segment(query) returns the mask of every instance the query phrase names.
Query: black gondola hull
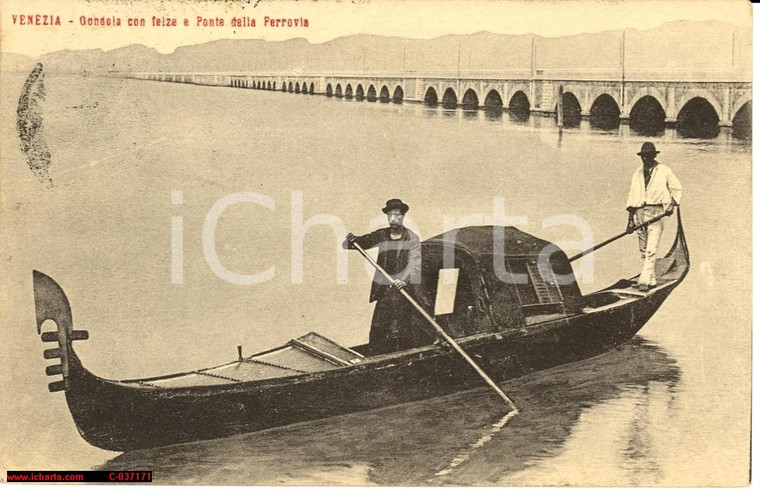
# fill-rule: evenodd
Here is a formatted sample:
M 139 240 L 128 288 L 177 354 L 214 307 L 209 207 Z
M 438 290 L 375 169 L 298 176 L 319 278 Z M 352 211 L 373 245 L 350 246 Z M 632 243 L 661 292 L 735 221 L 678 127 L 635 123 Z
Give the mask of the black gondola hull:
M 405 354 L 332 371 L 295 377 L 285 380 L 180 389 L 144 389 L 98 378 L 85 369 L 75 355 L 71 359 L 69 381 L 66 395 L 72 415 L 83 438 L 93 445 L 107 450 L 126 451 L 226 436 L 434 397 L 483 386 L 482 380 L 453 352 L 436 346 L 410 351 Z M 605 353 L 631 339 L 662 303 L 669 292 L 666 288 L 647 300 L 609 311 L 551 322 L 523 330 L 471 339 L 461 343 L 468 353 L 480 362 L 485 371 L 495 380 L 500 381 Z

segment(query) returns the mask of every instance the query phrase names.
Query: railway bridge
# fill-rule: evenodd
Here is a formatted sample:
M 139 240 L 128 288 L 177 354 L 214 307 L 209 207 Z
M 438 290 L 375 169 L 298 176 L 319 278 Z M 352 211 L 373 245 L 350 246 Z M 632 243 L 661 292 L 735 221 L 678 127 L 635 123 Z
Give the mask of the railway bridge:
M 518 118 L 536 115 L 558 117 L 567 127 L 578 124 L 586 118 L 601 126 L 623 124 L 671 127 L 686 124 L 698 128 L 733 128 L 747 132 L 751 124 L 751 80 L 738 79 L 730 73 L 712 72 L 676 72 L 626 73 L 603 71 L 516 70 L 511 72 L 490 73 L 382 74 L 351 73 L 333 74 L 203 73 L 134 73 L 125 76 L 138 79 L 276 91 L 295 94 L 316 95 L 382 103 L 419 103 L 449 109 L 507 111 Z

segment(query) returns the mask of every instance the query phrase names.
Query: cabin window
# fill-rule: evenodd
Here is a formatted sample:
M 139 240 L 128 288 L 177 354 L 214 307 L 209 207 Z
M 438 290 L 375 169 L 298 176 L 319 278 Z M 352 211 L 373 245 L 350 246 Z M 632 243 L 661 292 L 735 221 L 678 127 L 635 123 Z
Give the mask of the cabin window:
M 459 278 L 459 268 L 451 269 L 439 269 L 437 288 L 434 309 L 434 315 L 452 314 L 455 309 L 456 294 Z
M 534 258 L 527 258 L 525 259 L 510 259 L 509 264 L 514 274 L 523 278 L 522 283 L 518 283 L 517 290 L 521 304 L 525 306 L 532 305 L 562 303 L 562 295 L 553 272 L 550 266 L 539 266 L 538 260 Z

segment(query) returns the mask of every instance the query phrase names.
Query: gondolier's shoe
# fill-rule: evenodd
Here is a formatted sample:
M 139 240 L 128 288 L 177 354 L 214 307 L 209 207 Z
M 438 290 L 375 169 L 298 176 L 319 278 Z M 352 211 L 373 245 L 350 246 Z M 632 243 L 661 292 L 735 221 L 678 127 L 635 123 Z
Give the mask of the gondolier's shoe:
M 643 284 L 638 284 L 638 290 L 644 292 L 645 292 L 649 291 L 652 286 L 645 284 L 641 283 Z

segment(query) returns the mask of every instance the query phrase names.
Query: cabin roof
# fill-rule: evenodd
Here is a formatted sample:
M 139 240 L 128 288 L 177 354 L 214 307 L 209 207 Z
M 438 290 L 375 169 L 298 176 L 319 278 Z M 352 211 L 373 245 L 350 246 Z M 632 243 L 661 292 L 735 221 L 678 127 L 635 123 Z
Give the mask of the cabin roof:
M 448 231 L 423 242 L 423 283 L 427 284 L 428 292 L 434 297 L 439 276 L 438 268 L 457 268 L 466 272 L 465 276 L 474 281 L 472 297 L 480 296 L 486 286 L 495 319 L 503 327 L 514 327 L 524 323 L 524 316 L 561 313 L 578 310 L 582 303 L 582 295 L 573 275 L 573 269 L 566 255 L 557 245 L 529 234 L 513 227 L 495 226 L 472 226 Z M 447 249 L 454 249 L 454 254 L 448 255 Z M 483 279 L 483 286 L 478 282 Z
M 556 245 L 522 231 L 514 227 L 496 226 L 471 226 L 452 230 L 425 240 L 423 244 L 430 246 L 444 246 L 453 244 L 457 248 L 462 248 L 476 257 L 497 255 L 506 257 L 515 256 L 533 256 L 538 255 L 547 247 L 551 247 L 556 251 Z

